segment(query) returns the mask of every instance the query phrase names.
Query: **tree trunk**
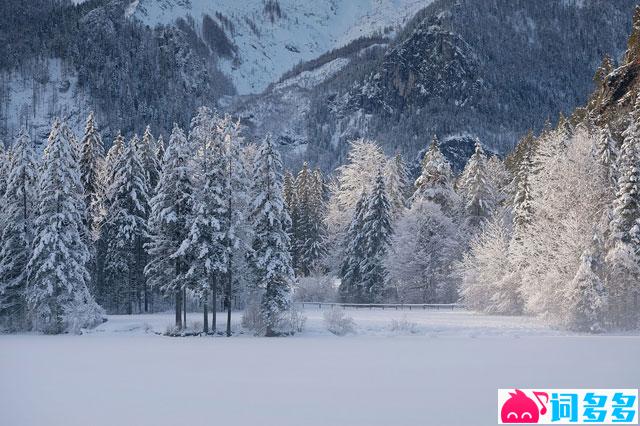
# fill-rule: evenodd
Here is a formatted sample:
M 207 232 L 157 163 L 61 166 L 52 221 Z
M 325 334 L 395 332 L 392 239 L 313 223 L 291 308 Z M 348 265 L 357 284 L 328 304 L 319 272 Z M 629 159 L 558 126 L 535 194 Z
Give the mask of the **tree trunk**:
M 181 310 L 182 306 L 181 294 L 182 294 L 180 290 L 177 290 L 175 296 L 175 323 L 177 331 L 182 329 L 182 314 Z
M 205 291 L 205 294 L 203 300 L 203 332 L 207 335 L 209 331 L 208 312 L 208 296 Z
M 227 337 L 231 336 L 231 307 L 232 275 L 230 267 L 227 274 L 227 290 L 226 294 L 227 300 L 227 322 L 226 333 Z
M 216 331 L 216 326 L 217 302 L 217 294 L 216 275 L 214 272 L 211 277 L 211 281 L 212 303 L 212 332 L 215 333 Z
M 187 326 L 187 299 L 186 286 L 183 290 L 183 327 L 186 328 Z

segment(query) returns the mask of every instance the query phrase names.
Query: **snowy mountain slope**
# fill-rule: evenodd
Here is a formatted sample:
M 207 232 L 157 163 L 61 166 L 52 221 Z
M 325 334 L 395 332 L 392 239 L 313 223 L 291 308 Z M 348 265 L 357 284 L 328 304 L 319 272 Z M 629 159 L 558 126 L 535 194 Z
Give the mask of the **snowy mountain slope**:
M 158 24 L 173 24 L 179 18 L 192 17 L 197 28 L 201 31 L 205 14 L 212 18 L 236 49 L 234 57 L 222 59 L 220 66 L 231 77 L 239 94 L 259 93 L 286 71 L 298 63 L 312 59 L 361 37 L 379 33 L 391 33 L 396 31 L 420 10 L 429 4 L 432 0 L 326 0 L 322 1 L 300 0 L 219 0 L 214 2 L 207 0 L 136 0 L 130 4 L 131 15 L 151 26 Z
M 35 78 L 25 78 L 17 73 L 2 73 L 1 78 L 7 82 L 4 95 L 5 102 L 0 108 L 0 112 L 6 119 L 6 125 L 9 134 L 14 135 L 24 126 L 28 129 L 33 140 L 42 144 L 46 139 L 54 117 L 59 117 L 66 120 L 70 127 L 77 133 L 83 128 L 87 113 L 90 109 L 89 98 L 83 90 L 78 86 L 77 75 L 59 59 L 48 59 L 39 63 Z

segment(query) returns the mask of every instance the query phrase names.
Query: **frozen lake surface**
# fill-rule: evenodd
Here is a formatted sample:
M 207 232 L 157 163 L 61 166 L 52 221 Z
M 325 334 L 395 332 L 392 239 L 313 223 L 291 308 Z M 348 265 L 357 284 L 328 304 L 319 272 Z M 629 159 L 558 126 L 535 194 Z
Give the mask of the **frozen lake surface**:
M 341 338 L 326 331 L 319 309 L 307 308 L 307 331 L 291 338 L 255 338 L 246 333 L 233 338 L 217 337 L 172 338 L 156 335 L 172 323 L 172 315 L 110 316 L 108 322 L 83 336 L 0 335 L 0 411 L 3 425 L 175 425 L 179 424 L 280 425 L 496 425 L 496 388 L 637 388 L 640 381 L 640 336 L 626 335 L 587 336 L 557 332 L 530 318 L 486 316 L 465 312 L 346 310 L 356 323 L 356 333 Z M 240 315 L 234 313 L 233 328 L 239 332 Z M 393 319 L 409 327 L 392 330 Z M 201 315 L 189 314 L 189 323 L 201 321 Z

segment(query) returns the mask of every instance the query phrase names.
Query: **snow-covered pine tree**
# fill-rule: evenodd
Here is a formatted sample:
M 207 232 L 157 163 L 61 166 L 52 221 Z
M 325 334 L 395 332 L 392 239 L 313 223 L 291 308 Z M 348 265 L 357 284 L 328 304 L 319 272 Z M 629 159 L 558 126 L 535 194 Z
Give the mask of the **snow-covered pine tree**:
M 252 205 L 252 218 L 255 234 L 253 242 L 253 264 L 255 268 L 258 281 L 258 286 L 264 290 L 261 306 L 261 313 L 266 327 L 265 336 L 273 336 L 279 334 L 279 327 L 285 313 L 290 309 L 292 288 L 295 283 L 295 278 L 291 262 L 289 237 L 286 231 L 290 218 L 284 206 L 282 190 L 282 166 L 280 155 L 275 146 L 270 135 L 267 135 L 260 149 L 253 182 L 255 198 Z
M 286 170 L 283 177 L 283 199 L 291 220 L 291 224 L 287 230 L 291 241 L 291 250 L 292 264 L 294 271 L 298 270 L 299 255 L 298 254 L 298 245 L 296 244 L 298 233 L 298 213 L 296 192 L 295 183 L 295 179 L 292 173 L 288 170 Z
M 104 194 L 105 190 L 103 178 L 104 174 L 104 149 L 101 137 L 95 126 L 94 113 L 90 112 L 86 122 L 85 131 L 80 147 L 81 152 L 80 161 L 80 169 L 85 201 L 86 215 L 85 224 L 91 233 L 91 241 L 96 241 L 99 236 L 99 228 L 103 215 L 103 210 Z
M 0 250 L 0 313 L 8 329 L 14 331 L 21 330 L 26 327 L 26 303 L 24 299 L 27 282 L 27 273 L 26 266 L 30 258 L 33 238 L 35 211 L 38 197 L 37 188 L 37 162 L 31 141 L 26 130 L 22 129 L 12 148 L 8 170 L 6 190 L 4 198 L 3 227 Z
M 569 287 L 569 291 L 567 295 L 567 299 L 569 306 L 569 314 L 567 321 L 568 328 L 578 331 L 595 333 L 604 331 L 604 314 L 606 307 L 606 293 L 604 285 L 599 275 L 599 271 L 601 266 L 591 251 L 587 250 L 581 257 L 580 265 L 575 277 Z
M 216 298 L 220 279 L 227 270 L 227 255 L 224 243 L 224 224 L 227 220 L 224 188 L 225 176 L 225 154 L 222 139 L 217 132 L 217 118 L 207 107 L 200 107 L 196 116 L 192 119 L 189 137 L 191 145 L 195 151 L 194 181 L 196 185 L 192 218 L 188 237 L 183 241 L 178 254 L 190 257 L 192 260 L 185 276 L 195 282 L 195 291 L 201 299 L 204 307 L 203 320 L 203 333 L 209 333 L 208 312 L 209 296 L 213 294 L 213 317 L 212 332 L 216 332 Z
M 531 180 L 531 175 L 533 168 L 533 162 L 531 150 L 527 149 L 518 167 L 516 174 L 516 192 L 513 204 L 513 233 L 515 240 L 523 239 L 525 228 L 531 223 L 533 214 Z
M 125 139 L 119 131 L 106 155 L 104 164 L 104 172 L 103 183 L 107 189 L 110 187 L 114 176 L 116 165 L 124 151 L 125 145 Z M 106 193 L 106 202 L 108 202 L 109 195 Z
M 155 140 L 151 132 L 150 126 L 146 126 L 144 134 L 138 145 L 137 143 L 138 150 L 138 154 L 143 164 L 147 174 L 149 193 L 153 194 L 159 178 L 160 170 L 160 164 L 157 156 L 158 148 Z
M 392 213 L 382 172 L 381 170 L 377 177 L 371 194 L 367 201 L 367 209 L 363 218 L 362 231 L 364 242 L 364 251 L 363 256 L 360 260 L 361 286 L 366 304 L 383 302 L 387 273 L 384 262 L 391 241 L 392 231 Z
M 477 227 L 490 215 L 492 210 L 495 206 L 496 190 L 491 185 L 491 180 L 488 175 L 487 168 L 487 160 L 479 141 L 476 140 L 474 154 L 471 156 L 464 169 L 460 179 L 459 188 L 462 194 L 465 210 L 467 217 L 467 224 L 472 227 Z
M 147 235 L 147 221 L 149 209 L 147 174 L 139 154 L 139 138 L 135 135 L 124 150 L 114 167 L 114 178 L 109 189 L 110 197 L 110 205 L 103 228 L 106 239 L 106 252 L 104 264 L 106 287 L 110 294 L 109 307 L 112 312 L 129 314 L 143 311 L 142 302 L 145 297 L 146 281 L 144 270 L 146 263 L 146 253 L 143 245 Z
M 511 201 L 515 192 L 513 177 L 503 161 L 496 155 L 493 155 L 487 160 L 486 165 L 487 175 L 490 182 L 490 187 L 494 189 L 494 208 L 498 208 L 507 204 L 507 200 Z
M 164 140 L 162 135 L 159 135 L 157 140 L 156 141 L 156 152 L 155 150 L 156 159 L 158 166 L 158 170 L 159 174 L 161 172 L 162 164 L 164 157 L 165 149 L 165 145 Z M 159 180 L 159 175 L 158 178 Z
M 33 329 L 50 333 L 59 333 L 66 330 L 78 332 L 82 327 L 92 326 L 102 321 L 103 311 L 94 301 L 87 287 L 90 277 L 86 266 L 89 256 L 85 241 L 82 237 L 84 202 L 77 158 L 74 154 L 72 142 L 61 134 L 61 124 L 57 119 L 52 127 L 44 153 L 41 173 L 38 184 L 39 190 L 39 197 L 32 254 L 27 266 L 28 274 L 28 282 L 26 295 L 28 314 Z
M 302 254 L 305 260 L 307 267 L 310 272 L 316 271 L 320 269 L 327 253 L 326 243 L 327 239 L 326 213 L 327 209 L 325 198 L 326 193 L 324 179 L 321 171 L 317 167 L 313 172 L 311 178 L 309 194 L 309 216 L 308 237 Z
M 435 135 L 433 140 L 422 161 L 422 169 L 421 174 L 415 182 L 415 192 L 413 196 L 414 199 L 418 197 L 434 202 L 440 205 L 445 213 L 454 213 L 460 202 L 459 197 L 455 192 L 453 188 L 453 175 L 451 166 L 440 150 L 438 141 Z
M 608 124 L 600 130 L 598 138 L 598 155 L 601 162 L 605 169 L 606 175 L 603 177 L 611 188 L 615 188 L 618 176 L 617 171 L 617 165 L 619 153 L 617 148 L 616 143 L 611 134 Z
M 250 248 L 253 243 L 253 231 L 248 220 L 251 209 L 251 202 L 248 196 L 248 189 L 251 185 L 249 176 L 247 172 L 247 161 L 244 157 L 243 139 L 240 135 L 240 121 L 234 121 L 230 115 L 226 114 L 218 123 L 218 136 L 221 140 L 224 154 L 224 193 L 225 215 L 226 219 L 223 223 L 224 243 L 226 250 L 227 269 L 226 267 L 225 303 L 227 310 L 227 336 L 231 336 L 231 314 L 234 295 L 244 290 L 239 286 L 242 282 L 246 285 L 250 274 L 247 259 Z M 281 164 L 278 173 L 280 179 L 278 196 L 282 197 Z M 254 168 L 254 176 L 260 166 L 260 160 L 256 158 Z M 289 219 L 283 223 L 285 233 L 290 224 Z M 253 196 L 258 197 L 258 193 L 254 191 Z
M 307 243 L 311 242 L 312 238 L 314 216 L 312 210 L 312 172 L 309 168 L 308 163 L 304 162 L 303 166 L 296 176 L 294 183 L 295 213 L 296 224 L 291 243 L 293 250 L 292 250 L 296 258 L 294 262 L 295 270 L 299 275 L 306 276 L 310 273 L 310 260 L 306 258 L 307 251 Z
M 618 327 L 637 327 L 639 295 L 638 281 L 640 274 L 640 173 L 639 162 L 640 136 L 637 115 L 632 114 L 629 126 L 623 133 L 623 142 L 618 166 L 619 172 L 616 195 L 613 205 L 612 217 L 609 228 L 610 234 L 610 240 L 607 245 L 609 249 L 606 257 L 607 269 L 606 285 L 608 290 L 610 316 L 614 325 Z
M 363 192 L 355 207 L 354 214 L 344 239 L 344 253 L 341 265 L 340 272 L 341 283 L 339 289 L 339 295 L 342 302 L 350 303 L 354 303 L 362 301 L 364 297 L 364 291 L 361 286 L 362 280 L 361 262 L 364 256 L 365 246 L 364 233 L 362 232 L 364 221 L 364 217 L 368 209 L 367 203 L 368 195 Z
M 384 171 L 387 191 L 392 211 L 392 217 L 395 220 L 401 216 L 407 206 L 407 197 L 410 185 L 407 168 L 401 155 L 398 152 L 393 158 L 389 159 L 386 163 Z
M 175 312 L 176 328 L 181 330 L 184 325 L 182 313 L 183 305 L 183 293 L 190 283 L 186 276 L 189 266 L 189 260 L 184 256 L 175 256 L 184 240 L 188 237 L 190 225 L 189 220 L 192 216 L 193 200 L 193 167 L 192 163 L 193 153 L 184 132 L 175 124 L 164 157 L 156 194 L 150 201 L 151 211 L 149 222 L 150 241 L 146 247 L 150 258 L 145 270 L 149 285 L 160 290 L 167 295 L 175 295 Z

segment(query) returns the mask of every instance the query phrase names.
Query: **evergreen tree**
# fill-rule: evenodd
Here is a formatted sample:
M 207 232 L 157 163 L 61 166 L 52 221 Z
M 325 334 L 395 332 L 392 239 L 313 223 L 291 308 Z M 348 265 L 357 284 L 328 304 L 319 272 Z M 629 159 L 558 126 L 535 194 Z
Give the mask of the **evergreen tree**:
M 451 166 L 440 150 L 437 138 L 434 136 L 433 140 L 422 161 L 422 169 L 421 174 L 417 179 L 415 183 L 416 190 L 413 197 L 419 197 L 439 204 L 445 212 L 454 212 L 459 202 L 459 198 L 453 188 L 453 175 Z
M 627 128 L 623 133 L 623 141 L 619 163 L 619 173 L 616 196 L 613 205 L 612 217 L 609 228 L 610 234 L 609 248 L 606 259 L 608 270 L 606 280 L 609 296 L 609 304 L 614 325 L 620 327 L 636 327 L 638 319 L 638 307 L 639 297 L 638 278 L 640 274 L 640 187 L 640 175 L 638 150 L 639 138 L 637 119 L 634 113 Z
M 93 112 L 90 112 L 86 122 L 85 131 L 80 147 L 81 151 L 80 162 L 81 179 L 84 192 L 85 206 L 87 214 L 85 221 L 86 226 L 91 232 L 93 242 L 98 238 L 99 225 L 103 215 L 103 205 L 105 188 L 103 179 L 104 171 L 104 150 L 101 137 L 95 126 L 94 117 Z
M 531 222 L 533 213 L 531 182 L 530 182 L 533 165 L 531 151 L 528 148 L 518 167 L 516 178 L 516 192 L 513 205 L 514 215 L 513 213 L 514 236 L 517 240 L 522 238 L 524 230 Z
M 603 129 L 600 131 L 598 139 L 598 155 L 600 160 L 606 171 L 604 178 L 610 187 L 615 188 L 617 177 L 617 163 L 619 154 L 616 145 L 615 141 L 612 136 L 608 125 L 605 125 Z
M 106 155 L 105 160 L 103 183 L 108 189 L 113 181 L 116 165 L 124 151 L 125 145 L 125 139 L 119 131 L 118 133 Z M 106 198 L 107 203 L 108 201 L 109 195 L 107 193 Z
M 146 280 L 144 276 L 144 267 L 147 261 L 143 244 L 147 235 L 147 222 L 149 206 L 147 175 L 137 147 L 138 137 L 134 136 L 116 163 L 114 169 L 114 178 L 109 189 L 110 197 L 110 204 L 104 228 L 106 239 L 106 251 L 105 262 L 106 286 L 109 290 L 111 311 L 133 313 L 137 303 L 137 313 L 142 311 L 142 299 L 146 286 Z
M 282 190 L 282 167 L 280 155 L 276 149 L 270 135 L 265 138 L 259 152 L 253 181 L 255 198 L 252 205 L 252 217 L 255 235 L 253 242 L 253 262 L 256 272 L 259 287 L 264 290 L 261 306 L 261 313 L 266 327 L 265 336 L 273 336 L 278 334 L 278 329 L 284 313 L 290 308 L 292 288 L 295 282 L 294 274 L 291 262 L 289 237 L 285 231 L 291 220 L 284 206 Z
M 342 302 L 353 303 L 362 301 L 365 297 L 362 285 L 362 276 L 361 263 L 366 249 L 363 230 L 364 218 L 368 208 L 367 204 L 368 196 L 363 192 L 355 207 L 354 214 L 344 239 L 344 252 L 343 259 L 340 270 L 340 275 L 341 281 L 339 289 L 340 298 Z
M 65 330 L 77 331 L 82 327 L 95 325 L 102 320 L 103 312 L 93 299 L 88 290 L 89 274 L 86 265 L 90 254 L 82 237 L 84 202 L 77 158 L 73 153 L 72 141 L 62 135 L 60 122 L 56 120 L 52 127 L 44 153 L 41 173 L 38 184 L 39 190 L 39 198 L 32 254 L 27 266 L 28 274 L 28 285 L 26 294 L 29 318 L 34 329 L 52 333 L 59 333 Z
M 225 156 L 222 140 L 217 133 L 216 119 L 208 108 L 202 106 L 192 121 L 190 134 L 191 144 L 196 153 L 194 177 L 197 187 L 194 194 L 194 206 L 188 238 L 184 240 L 178 254 L 188 256 L 193 260 L 185 276 L 195 281 L 196 291 L 203 301 L 204 311 L 203 331 L 208 334 L 209 330 L 207 307 L 209 302 L 209 295 L 213 294 L 213 308 L 214 322 L 211 329 L 215 332 L 216 300 L 219 279 L 227 270 L 226 250 L 224 244 L 224 224 L 226 220 L 226 209 L 224 188 L 225 174 Z
M 177 253 L 183 242 L 189 235 L 190 225 L 189 220 L 192 216 L 194 190 L 192 181 L 193 171 L 192 161 L 193 153 L 184 132 L 175 124 L 168 145 L 166 149 L 156 195 L 150 200 L 151 210 L 149 222 L 150 241 L 147 246 L 149 257 L 149 262 L 145 269 L 148 282 L 153 288 L 158 288 L 165 294 L 172 294 L 175 298 L 175 312 L 176 328 L 180 329 L 184 326 L 182 313 L 183 307 L 183 298 L 190 281 L 186 276 L 189 266 L 188 257 Z
M 157 156 L 158 154 L 158 148 L 149 126 L 147 126 L 144 133 L 143 137 L 137 145 L 138 154 L 146 171 L 150 195 L 154 192 L 159 178 L 160 170 L 160 163 Z
M 0 278 L 0 317 L 5 319 L 10 330 L 23 330 L 26 325 L 26 304 L 24 298 L 27 282 L 27 273 L 26 266 L 31 254 L 31 246 L 33 239 L 33 230 L 35 211 L 37 200 L 37 163 L 31 140 L 23 128 L 13 146 L 8 169 L 7 186 L 4 198 L 4 208 L 3 217 L 4 225 L 0 241 Z
M 392 229 L 391 221 L 392 217 L 391 208 L 386 191 L 383 175 L 379 172 L 372 192 L 367 202 L 367 210 L 363 217 L 362 232 L 364 244 L 364 255 L 361 259 L 360 268 L 362 278 L 360 287 L 362 288 L 365 301 L 369 303 L 381 302 L 385 288 L 387 273 L 384 262 L 391 241 Z
M 567 297 L 569 304 L 569 315 L 567 319 L 569 328 L 577 331 L 592 332 L 600 332 L 604 330 L 604 313 L 606 305 L 606 297 L 604 285 L 598 273 L 599 267 L 591 252 L 587 251 L 582 255 L 580 266 L 573 281 L 570 285 Z
M 249 248 L 253 241 L 252 232 L 249 228 L 247 219 L 249 215 L 250 205 L 247 189 L 250 185 L 242 147 L 243 140 L 240 135 L 240 123 L 232 120 L 231 116 L 227 114 L 218 123 L 218 136 L 221 140 L 224 156 L 224 199 L 225 211 L 224 215 L 226 219 L 223 223 L 224 243 L 226 251 L 226 266 L 225 304 L 227 308 L 227 336 L 231 336 L 231 315 L 234 292 L 240 291 L 239 285 L 242 280 L 246 281 L 249 274 L 247 260 Z M 281 180 L 278 183 L 279 196 L 282 197 L 282 184 Z M 282 223 L 285 231 L 290 224 L 290 219 Z M 254 175 L 260 165 L 255 164 Z M 259 192 L 253 192 L 254 197 L 259 197 Z M 242 272 L 245 277 L 241 276 L 238 272 Z M 255 163 L 260 163 L 258 158 Z M 280 168 L 277 173 L 282 173 Z M 278 174 L 280 179 L 282 174 Z M 287 246 L 288 251 L 291 246 Z
M 307 162 L 304 162 L 303 166 L 296 176 L 294 184 L 294 192 L 295 204 L 294 211 L 296 219 L 295 232 L 293 232 L 292 245 L 295 258 L 294 265 L 297 272 L 306 277 L 310 271 L 310 261 L 306 257 L 308 250 L 307 244 L 311 242 L 312 237 L 314 216 L 312 210 L 312 181 L 313 177 Z
M 400 217 L 407 206 L 407 194 L 410 186 L 408 172 L 402 156 L 398 153 L 392 158 L 387 161 L 384 171 L 387 191 L 391 207 L 394 220 Z
M 479 141 L 476 141 L 475 147 L 475 151 L 467 163 L 461 176 L 460 185 L 459 185 L 464 201 L 466 213 L 471 226 L 478 226 L 482 220 L 486 219 L 490 214 L 495 205 L 495 188 L 491 187 L 491 181 L 487 172 L 487 160 Z

